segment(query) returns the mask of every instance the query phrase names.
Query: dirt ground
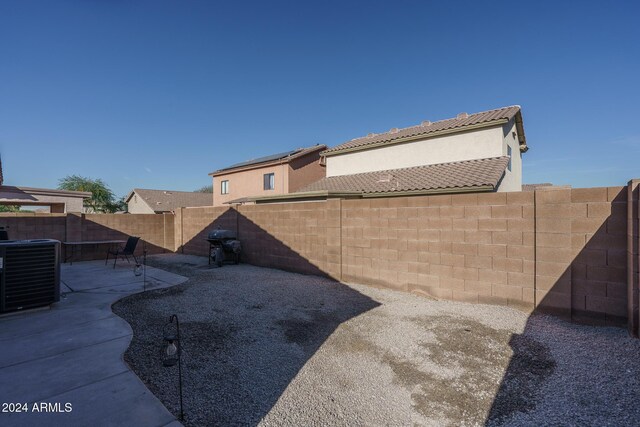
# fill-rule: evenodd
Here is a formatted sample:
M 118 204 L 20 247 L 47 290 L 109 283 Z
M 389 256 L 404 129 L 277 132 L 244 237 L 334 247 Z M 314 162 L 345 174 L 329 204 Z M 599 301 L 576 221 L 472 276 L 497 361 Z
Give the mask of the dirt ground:
M 178 413 L 175 369 L 161 367 L 162 326 L 170 314 L 177 313 L 182 324 L 185 425 L 481 425 L 590 424 L 630 425 L 639 422 L 638 410 L 623 390 L 637 390 L 639 373 L 634 361 L 640 346 L 620 329 L 579 326 L 546 316 L 531 316 L 509 308 L 431 300 L 410 294 L 336 282 L 329 279 L 243 265 L 208 268 L 206 258 L 172 255 L 151 258 L 153 265 L 189 277 L 190 281 L 177 287 L 128 297 L 114 305 L 114 312 L 129 321 L 134 331 L 134 339 L 124 359 L 171 411 Z

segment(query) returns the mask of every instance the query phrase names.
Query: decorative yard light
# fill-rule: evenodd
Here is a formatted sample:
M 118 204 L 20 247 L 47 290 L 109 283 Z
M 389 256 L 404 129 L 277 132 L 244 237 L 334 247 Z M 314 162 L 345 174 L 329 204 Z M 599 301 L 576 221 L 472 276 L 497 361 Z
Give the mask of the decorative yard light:
M 143 241 L 143 288 L 143 292 L 146 291 L 146 270 L 147 252 L 147 248 L 146 241 Z
M 179 320 L 176 314 L 170 316 L 169 322 L 165 324 L 163 332 L 163 337 L 165 344 L 163 354 L 163 366 L 168 367 L 178 364 L 179 393 L 180 401 L 180 420 L 183 420 L 183 403 L 181 363 L 181 345 Z M 173 325 L 175 322 L 175 328 Z
M 137 259 L 134 268 L 134 275 L 137 277 L 143 275 L 143 291 L 146 291 L 146 268 L 147 248 L 146 243 L 147 242 L 143 241 L 143 252 L 142 265 Z

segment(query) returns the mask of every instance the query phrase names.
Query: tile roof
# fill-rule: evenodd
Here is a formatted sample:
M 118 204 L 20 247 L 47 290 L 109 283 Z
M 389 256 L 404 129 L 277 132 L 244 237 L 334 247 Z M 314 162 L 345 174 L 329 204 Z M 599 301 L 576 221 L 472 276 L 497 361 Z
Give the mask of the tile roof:
M 387 132 L 378 134 L 370 134 L 364 137 L 357 138 L 327 150 L 323 154 L 330 155 L 345 150 L 349 150 L 365 148 L 372 145 L 380 145 L 394 142 L 394 141 L 441 133 L 447 131 L 463 130 L 471 126 L 486 124 L 496 121 L 509 120 L 521 112 L 521 107 L 516 105 L 469 115 L 465 113 L 461 113 L 458 117 L 434 122 L 426 121 L 419 125 L 401 129 L 395 128 Z M 524 144 L 524 132 L 520 128 L 518 133 L 522 133 L 523 142 Z
M 245 168 L 256 165 L 265 164 L 280 160 L 285 160 L 288 162 L 302 156 L 315 151 L 320 151 L 326 149 L 326 145 L 316 144 L 318 145 L 304 148 L 299 148 L 295 150 L 262 157 L 244 162 L 234 164 L 230 166 L 220 169 L 209 174 L 213 176 L 226 173 L 234 169 L 238 169 Z
M 167 190 L 135 189 L 126 197 L 127 203 L 135 193 L 145 201 L 156 213 L 173 211 L 181 207 L 213 206 L 213 197 L 212 193 L 189 192 Z
M 509 160 L 508 156 L 457 162 L 429 165 L 390 170 L 326 177 L 297 191 L 297 193 L 317 191 L 332 191 L 341 192 L 356 191 L 365 193 L 385 193 L 415 191 L 426 191 L 467 190 L 480 189 L 486 187 L 496 188 L 504 173 Z

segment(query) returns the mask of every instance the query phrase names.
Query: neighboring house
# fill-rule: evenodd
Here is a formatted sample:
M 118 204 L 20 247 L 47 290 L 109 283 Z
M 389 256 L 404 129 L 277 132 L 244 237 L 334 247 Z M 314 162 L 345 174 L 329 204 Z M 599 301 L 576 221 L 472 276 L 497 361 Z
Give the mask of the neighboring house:
M 213 198 L 214 206 L 220 206 L 226 204 L 239 204 L 244 203 L 251 198 L 286 194 L 294 192 L 311 183 L 317 181 L 325 176 L 325 168 L 320 163 L 320 152 L 326 149 L 326 145 L 318 145 L 304 148 L 260 158 L 245 162 L 236 164 L 209 174 L 213 180 Z
M 212 206 L 213 201 L 211 193 L 191 192 L 165 190 L 133 189 L 125 199 L 128 206 L 128 213 L 137 214 L 164 213 L 173 212 L 178 209 L 184 207 L 189 207 Z
M 87 192 L 72 191 L 26 187 L 8 186 L 4 184 L 1 158 L 0 161 L 0 205 L 27 206 L 40 206 L 48 208 L 49 212 L 54 213 L 83 212 L 83 199 L 91 197 L 91 193 Z
M 349 141 L 321 153 L 326 162 L 326 177 L 301 189 L 286 199 L 310 200 L 337 197 L 376 197 L 461 192 L 522 191 L 522 154 L 528 150 L 525 137 L 521 110 L 518 105 L 474 114 L 461 113 L 455 118 L 434 122 L 424 121 L 419 125 L 402 129 L 395 128 L 380 134 L 372 134 Z M 257 203 L 279 201 L 285 197 L 256 199 Z

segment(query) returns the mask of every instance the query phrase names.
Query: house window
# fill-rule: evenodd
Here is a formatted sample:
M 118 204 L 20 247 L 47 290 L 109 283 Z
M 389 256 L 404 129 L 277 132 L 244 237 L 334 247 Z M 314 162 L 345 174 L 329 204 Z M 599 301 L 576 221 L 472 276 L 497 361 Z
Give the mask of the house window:
M 512 169 L 512 150 L 511 146 L 508 145 L 507 148 L 507 156 L 509 157 L 509 161 L 507 167 L 507 168 L 510 172 Z
M 228 194 L 229 192 L 229 181 L 227 180 L 223 180 L 225 181 L 221 181 L 221 194 Z
M 270 173 L 268 174 L 264 174 L 263 178 L 264 180 L 264 190 L 273 190 L 275 187 L 275 178 L 274 173 Z

